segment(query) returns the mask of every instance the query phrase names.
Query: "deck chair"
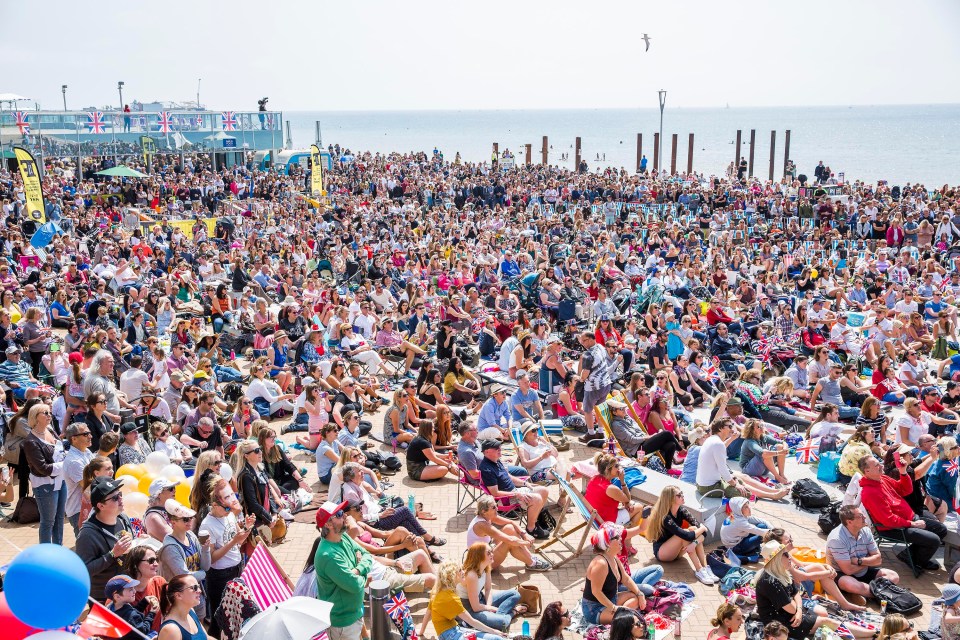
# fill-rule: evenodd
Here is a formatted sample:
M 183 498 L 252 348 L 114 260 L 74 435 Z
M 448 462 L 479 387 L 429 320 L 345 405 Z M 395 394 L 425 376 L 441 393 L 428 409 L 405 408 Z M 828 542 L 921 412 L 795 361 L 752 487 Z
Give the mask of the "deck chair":
M 556 543 L 565 548 L 571 555 L 554 564 L 556 566 L 580 555 L 586 542 L 588 536 L 592 530 L 599 528 L 603 521 L 597 513 L 585 500 L 582 493 L 552 469 L 550 473 L 559 486 L 562 493 L 566 495 L 581 517 L 581 522 L 569 528 L 565 528 L 567 514 L 562 509 L 557 519 L 557 524 L 550 537 L 540 545 L 536 547 L 536 551 L 542 555 L 544 550 Z M 575 548 L 566 538 L 583 529 L 580 540 Z
M 902 546 L 905 551 L 907 549 L 908 565 L 917 579 L 920 575 L 921 569 L 915 565 L 912 556 L 909 552 L 909 543 L 906 539 L 904 532 L 901 530 L 880 531 L 874 524 L 873 531 L 878 547 L 884 542 L 890 543 L 895 547 Z
M 523 440 L 523 436 L 521 428 L 523 424 L 514 424 L 510 429 L 510 435 L 511 441 L 516 451 L 516 465 L 521 466 L 519 451 Z M 547 439 L 546 432 L 542 422 L 539 422 L 537 431 L 538 436 Z M 549 472 L 548 475 L 548 480 L 544 485 L 549 485 L 553 483 L 549 478 Z
M 611 428 L 612 417 L 612 413 L 610 408 L 606 401 L 594 407 L 594 414 L 595 422 L 600 426 L 605 439 L 608 440 L 612 437 L 615 444 L 615 450 L 618 456 L 624 458 L 629 458 L 614 435 Z M 619 397 L 610 396 L 610 398 L 619 400 Z

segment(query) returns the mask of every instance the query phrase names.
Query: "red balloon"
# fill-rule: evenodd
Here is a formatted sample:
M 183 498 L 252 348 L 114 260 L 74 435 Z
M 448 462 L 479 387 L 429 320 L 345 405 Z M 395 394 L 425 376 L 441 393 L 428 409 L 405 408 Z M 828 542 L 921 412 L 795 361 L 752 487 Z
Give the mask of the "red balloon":
M 8 606 L 5 593 L 0 592 L 0 625 L 3 629 L 3 636 L 4 640 L 23 640 L 29 636 L 42 631 L 26 625 L 16 618 Z

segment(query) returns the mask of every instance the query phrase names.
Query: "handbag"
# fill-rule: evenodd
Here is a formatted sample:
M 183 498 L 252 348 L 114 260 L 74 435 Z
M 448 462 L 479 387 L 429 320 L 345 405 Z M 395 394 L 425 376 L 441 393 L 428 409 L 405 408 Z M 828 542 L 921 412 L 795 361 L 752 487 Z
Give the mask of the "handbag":
M 931 354 L 931 358 L 938 360 L 945 360 L 948 356 L 948 347 L 946 338 L 940 335 L 935 342 Z
M 542 596 L 538 587 L 531 583 L 522 583 L 517 585 L 517 590 L 520 595 L 520 604 L 527 606 L 526 616 L 541 615 Z
M 18 501 L 15 511 L 10 517 L 10 521 L 23 525 L 26 524 L 38 523 L 40 520 L 39 510 L 36 500 L 33 496 L 25 496 Z

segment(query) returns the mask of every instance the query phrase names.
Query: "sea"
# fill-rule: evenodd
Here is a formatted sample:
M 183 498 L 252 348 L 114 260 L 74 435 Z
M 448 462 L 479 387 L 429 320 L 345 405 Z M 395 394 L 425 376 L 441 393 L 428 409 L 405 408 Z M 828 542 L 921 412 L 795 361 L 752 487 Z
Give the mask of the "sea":
M 689 133 L 694 133 L 693 170 L 706 175 L 722 174 L 735 158 L 736 131 L 742 131 L 741 155 L 748 158 L 751 130 L 755 131 L 754 174 L 765 178 L 769 175 L 771 130 L 776 132 L 774 163 L 776 179 L 783 173 L 785 130 L 791 130 L 790 156 L 800 172 L 811 177 L 819 160 L 847 181 L 861 179 L 873 184 L 882 179 L 894 184 L 920 183 L 930 189 L 960 184 L 960 105 L 852 106 L 749 108 L 674 108 L 668 102 L 663 112 L 663 166 L 670 168 L 671 136 L 678 133 L 677 169 L 686 170 Z M 459 152 L 464 161 L 489 161 L 494 141 L 502 152 L 508 148 L 522 163 L 526 144 L 531 144 L 533 163 L 541 162 L 542 136 L 548 136 L 548 163 L 573 168 L 575 137 L 581 137 L 581 153 L 591 170 L 610 166 L 636 169 L 637 133 L 643 136 L 642 149 L 652 169 L 654 133 L 660 129 L 660 109 L 635 109 L 404 111 L 286 111 L 296 149 L 317 142 L 317 122 L 323 146 L 336 143 L 353 151 L 398 152 L 441 150 L 449 161 Z

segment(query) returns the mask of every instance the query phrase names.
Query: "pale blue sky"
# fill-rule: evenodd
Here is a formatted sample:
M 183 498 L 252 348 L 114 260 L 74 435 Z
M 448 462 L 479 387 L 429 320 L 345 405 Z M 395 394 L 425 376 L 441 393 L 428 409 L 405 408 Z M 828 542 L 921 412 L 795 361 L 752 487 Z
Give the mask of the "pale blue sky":
M 537 108 L 656 107 L 656 89 L 668 89 L 672 107 L 960 103 L 960 87 L 951 75 L 960 62 L 960 3 L 956 0 L 817 0 L 794 2 L 775 0 L 594 1 L 488 0 L 483 2 L 356 0 L 333 2 L 166 0 L 160 3 L 111 2 L 95 5 L 62 0 L 0 1 L 0 58 L 4 61 L 0 90 L 33 97 L 46 109 L 62 109 L 61 84 L 67 84 L 70 109 L 117 103 L 116 81 L 124 80 L 124 100 L 193 100 L 201 77 L 201 101 L 211 108 L 256 109 L 256 99 L 269 95 L 271 108 L 281 110 L 512 109 Z M 653 38 L 649 53 L 643 52 L 642 31 Z

